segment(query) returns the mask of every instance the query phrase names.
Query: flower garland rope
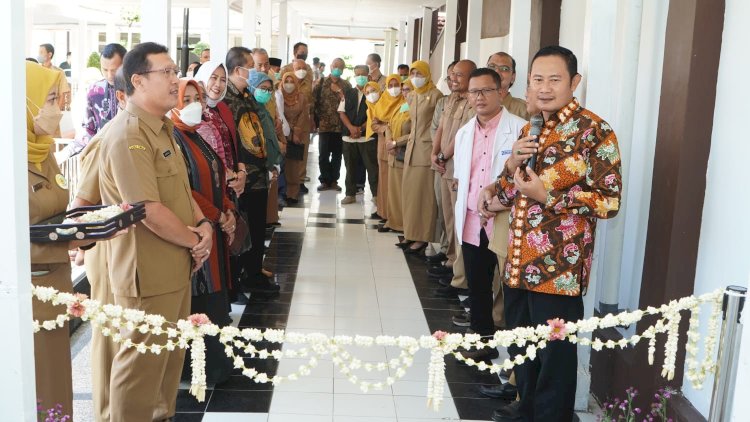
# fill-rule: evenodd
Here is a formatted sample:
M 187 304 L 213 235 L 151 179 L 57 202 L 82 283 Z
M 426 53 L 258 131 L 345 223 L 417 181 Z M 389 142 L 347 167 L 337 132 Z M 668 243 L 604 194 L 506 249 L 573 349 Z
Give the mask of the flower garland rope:
M 653 366 L 658 334 L 666 334 L 661 375 L 670 380 L 674 377 L 682 311 L 690 311 L 686 350 L 686 377 L 697 389 L 701 388 L 706 377 L 716 369 L 715 352 L 721 317 L 723 291 L 719 290 L 698 296 L 689 296 L 660 306 L 571 322 L 555 319 L 544 325 L 497 331 L 490 339 L 484 339 L 476 334 L 451 334 L 439 331 L 430 336 L 417 338 L 405 336 L 328 336 L 320 333 L 304 334 L 271 329 L 241 329 L 232 326 L 220 327 L 214 324 L 203 314 L 197 314 L 173 323 L 158 315 L 146 314 L 142 311 L 109 304 L 102 304 L 83 295 L 60 292 L 52 288 L 33 286 L 32 295 L 38 300 L 66 307 L 66 312 L 51 320 L 33 322 L 33 331 L 58 329 L 72 318 L 80 318 L 123 347 L 134 348 L 140 353 L 155 353 L 191 348 L 192 375 L 190 392 L 199 401 L 204 401 L 206 388 L 205 361 L 205 336 L 218 336 L 227 356 L 242 373 L 257 383 L 293 381 L 310 374 L 321 358 L 329 355 L 341 374 L 363 391 L 382 390 L 404 376 L 420 350 L 430 350 L 430 357 L 427 392 L 428 405 L 437 411 L 442 403 L 445 378 L 445 355 L 452 355 L 458 360 L 483 371 L 497 373 L 536 358 L 538 351 L 544 349 L 550 341 L 567 341 L 597 350 L 636 346 L 642 339 L 648 339 L 648 363 Z M 309 358 L 308 362 L 289 375 L 271 377 L 245 365 L 244 357 L 257 357 L 261 359 Z M 501 364 L 490 364 L 465 358 L 460 350 L 506 347 L 514 344 L 525 348 L 525 352 L 504 360 Z M 657 316 L 656 321 L 641 333 L 615 341 L 581 336 L 599 329 L 631 326 L 647 316 Z M 397 347 L 401 349 L 399 357 L 386 362 L 362 362 L 343 347 L 352 345 L 360 347 Z M 164 344 L 135 343 L 121 336 L 120 329 L 167 336 Z M 708 321 L 708 331 L 703 343 L 704 355 L 698 362 L 700 310 L 702 304 L 711 304 L 712 312 Z M 360 379 L 356 371 L 374 372 L 394 371 L 383 381 L 373 382 Z M 254 344 L 262 341 L 274 344 L 284 344 L 284 350 L 257 349 Z M 290 347 L 295 345 L 305 346 L 295 350 Z

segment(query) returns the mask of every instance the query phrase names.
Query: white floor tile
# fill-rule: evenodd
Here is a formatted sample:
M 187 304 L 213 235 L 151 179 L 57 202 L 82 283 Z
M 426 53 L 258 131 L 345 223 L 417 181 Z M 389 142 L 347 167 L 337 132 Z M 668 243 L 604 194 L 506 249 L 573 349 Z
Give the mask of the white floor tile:
M 204 422 L 265 422 L 269 420 L 269 415 L 265 413 L 233 413 L 211 412 L 205 414 L 202 420 Z
M 324 416 L 318 415 L 305 415 L 301 416 L 296 414 L 270 414 L 268 417 L 268 422 L 332 422 L 334 417 L 331 415 Z
M 334 320 L 333 316 L 319 316 L 297 315 L 290 315 L 288 319 L 286 329 L 289 331 L 295 331 L 296 329 L 303 328 L 321 330 L 330 330 L 334 329 Z
M 402 396 L 394 396 L 394 400 L 396 407 L 396 412 L 400 422 L 403 418 L 426 419 L 442 419 L 449 418 L 458 419 L 458 414 L 452 400 L 443 400 L 440 410 L 436 411 L 427 406 L 427 399 L 422 397 Z
M 327 305 L 314 304 L 298 303 L 292 303 L 290 310 L 290 318 L 293 316 L 308 316 L 329 317 L 333 317 L 335 309 L 333 306 Z
M 330 377 L 318 377 L 304 376 L 295 381 L 284 382 L 274 387 L 274 392 L 293 392 L 316 393 L 323 393 L 332 394 L 334 391 L 334 380 Z
M 334 394 L 334 415 L 339 416 L 361 416 L 365 415 L 379 417 L 395 417 L 396 413 L 393 396 L 389 395 L 380 395 L 370 394 L 364 395 L 356 394 Z
M 392 391 L 391 387 L 387 386 L 384 381 L 386 377 L 385 373 L 373 372 L 359 378 L 362 381 L 367 381 L 372 383 L 383 382 L 384 386 L 382 390 L 379 391 L 371 389 L 366 393 L 361 390 L 359 384 L 355 384 L 344 378 L 338 378 L 334 379 L 334 394 L 366 394 L 385 395 L 392 396 Z M 377 374 L 383 375 L 381 378 L 377 378 Z
M 395 418 L 375 417 L 370 417 L 350 416 L 334 416 L 333 422 L 396 422 L 399 420 Z
M 321 415 L 333 415 L 333 394 L 292 392 L 274 392 L 269 414 Z

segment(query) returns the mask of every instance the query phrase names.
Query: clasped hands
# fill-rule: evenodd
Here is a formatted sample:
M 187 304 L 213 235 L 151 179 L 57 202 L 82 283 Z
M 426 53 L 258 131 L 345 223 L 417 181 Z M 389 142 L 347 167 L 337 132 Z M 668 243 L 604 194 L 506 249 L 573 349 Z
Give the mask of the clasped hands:
M 190 249 L 194 264 L 192 271 L 194 273 L 200 269 L 205 261 L 209 258 L 211 252 L 211 248 L 213 244 L 213 229 L 211 224 L 206 223 L 196 226 L 198 227 L 188 226 L 187 228 L 198 236 L 198 243 Z

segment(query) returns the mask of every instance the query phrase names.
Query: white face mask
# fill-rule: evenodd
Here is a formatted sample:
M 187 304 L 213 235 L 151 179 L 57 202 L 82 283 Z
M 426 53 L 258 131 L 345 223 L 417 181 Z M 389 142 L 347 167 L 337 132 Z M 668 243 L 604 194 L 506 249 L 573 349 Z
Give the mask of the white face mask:
M 301 80 L 305 78 L 307 74 L 307 71 L 304 69 L 299 69 L 301 70 L 297 70 L 294 72 L 296 77 Z
M 426 84 L 427 80 L 426 78 L 422 77 L 412 77 L 411 80 L 413 84 L 416 88 L 420 88 L 424 86 Z
M 283 86 L 284 90 L 288 93 L 292 93 L 295 90 L 296 86 L 294 83 L 284 83 Z
M 388 88 L 388 93 L 393 97 L 398 97 L 401 93 L 401 88 L 399 87 L 390 87 L 392 88 Z
M 63 114 L 58 105 L 56 104 L 46 104 L 40 108 L 29 100 L 30 105 L 31 104 L 39 109 L 37 115 L 33 118 L 34 124 L 34 133 L 39 136 L 50 135 L 55 135 L 58 131 Z M 27 104 L 27 109 L 32 116 L 31 110 Z
M 180 112 L 180 119 L 185 125 L 190 126 L 195 126 L 201 123 L 201 120 L 203 112 L 203 108 L 201 102 L 193 102 L 183 108 Z
M 371 103 L 376 103 L 380 97 L 380 94 L 379 94 L 375 92 L 366 95 L 367 100 Z

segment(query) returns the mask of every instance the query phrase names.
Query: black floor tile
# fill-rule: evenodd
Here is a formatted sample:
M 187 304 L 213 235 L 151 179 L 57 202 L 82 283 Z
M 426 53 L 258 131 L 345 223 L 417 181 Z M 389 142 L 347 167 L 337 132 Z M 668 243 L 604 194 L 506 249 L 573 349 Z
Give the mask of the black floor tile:
M 251 379 L 243 375 L 232 375 L 230 379 L 223 383 L 215 386 L 215 390 L 255 391 L 270 391 L 274 389 L 271 383 L 257 383 Z
M 204 415 L 204 413 L 177 413 L 172 420 L 175 422 L 202 422 Z
M 330 213 L 309 213 L 309 217 L 328 218 L 336 218 L 337 216 L 336 214 Z
M 324 223 L 310 222 L 312 223 L 307 223 L 307 227 L 314 228 L 336 228 L 338 224 L 334 223 Z
M 454 398 L 454 402 L 456 406 L 459 416 L 463 420 L 491 420 L 494 410 L 510 403 L 495 399 L 482 399 L 460 398 Z
M 198 402 L 195 397 L 190 394 L 189 390 L 182 389 L 178 390 L 176 404 L 176 412 L 204 412 L 207 406 L 208 401 L 209 401 L 213 391 L 211 390 L 206 390 L 205 402 Z
M 288 317 L 289 316 L 281 314 L 254 314 L 244 313 L 241 318 L 238 325 L 239 329 L 246 328 L 262 328 L 285 329 Z
M 337 223 L 344 224 L 364 224 L 364 219 L 355 219 L 341 218 L 337 218 Z
M 495 384 L 462 383 L 458 382 L 450 382 L 449 385 L 452 397 L 457 398 L 484 399 L 489 399 L 480 393 L 480 387 L 484 385 L 490 386 L 499 385 L 500 383 L 498 378 Z M 495 399 L 500 404 L 505 403 L 501 400 Z
M 272 397 L 272 391 L 243 391 L 221 390 L 216 390 L 208 406 L 207 412 L 268 413 Z
M 288 315 L 290 310 L 290 304 L 286 303 L 257 302 L 250 302 L 245 309 L 245 313 L 266 314 L 273 314 Z

